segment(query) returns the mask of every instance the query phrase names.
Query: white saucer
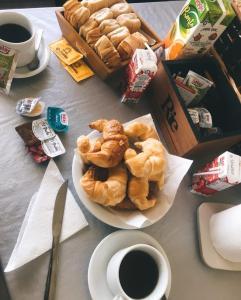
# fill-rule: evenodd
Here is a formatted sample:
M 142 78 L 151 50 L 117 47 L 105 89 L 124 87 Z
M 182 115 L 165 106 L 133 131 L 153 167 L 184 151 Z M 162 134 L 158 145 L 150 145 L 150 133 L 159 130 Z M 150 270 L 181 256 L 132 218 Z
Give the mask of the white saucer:
M 18 68 L 16 68 L 14 76 L 14 78 L 26 78 L 34 76 L 38 74 L 44 70 L 47 66 L 49 62 L 50 56 L 50 52 L 48 46 L 45 41 L 43 37 L 42 37 L 39 48 L 38 55 L 40 62 L 38 68 L 32 71 L 29 70 L 26 66 Z
M 233 206 L 233 205 L 222 203 L 204 203 L 199 206 L 198 211 L 198 216 L 199 238 L 200 248 L 202 257 L 205 263 L 210 267 L 215 269 L 219 269 L 233 271 L 241 271 L 241 263 L 236 263 L 229 261 L 225 259 L 217 252 L 213 246 L 210 235 L 209 226 L 209 222 L 212 215 L 216 213 L 224 210 Z
M 107 265 L 111 257 L 118 251 L 123 248 L 131 246 L 135 244 L 142 243 L 150 245 L 154 247 L 163 254 L 166 259 L 168 266 L 170 275 L 167 290 L 165 294 L 167 299 L 170 293 L 171 283 L 171 270 L 169 262 L 167 257 L 163 249 L 157 241 L 149 235 L 140 231 L 132 230 L 121 230 L 113 233 L 104 238 L 97 246 L 94 251 L 91 258 L 89 263 L 88 274 L 88 284 L 90 293 L 93 300 L 113 300 L 113 295 L 109 289 L 107 284 L 106 277 L 106 273 Z

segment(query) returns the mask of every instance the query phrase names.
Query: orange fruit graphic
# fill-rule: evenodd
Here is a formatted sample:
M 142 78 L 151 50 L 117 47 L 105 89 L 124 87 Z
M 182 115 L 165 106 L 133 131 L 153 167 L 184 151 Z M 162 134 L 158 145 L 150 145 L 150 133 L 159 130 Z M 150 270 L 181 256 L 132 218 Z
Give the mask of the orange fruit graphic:
M 170 47 L 168 54 L 168 59 L 173 60 L 177 58 L 177 57 L 180 53 L 182 48 L 183 48 L 184 44 L 181 40 L 176 40 Z
M 165 38 L 163 42 L 164 42 L 164 47 L 167 48 L 170 46 L 173 41 L 175 37 L 176 31 L 176 24 L 175 22 Z

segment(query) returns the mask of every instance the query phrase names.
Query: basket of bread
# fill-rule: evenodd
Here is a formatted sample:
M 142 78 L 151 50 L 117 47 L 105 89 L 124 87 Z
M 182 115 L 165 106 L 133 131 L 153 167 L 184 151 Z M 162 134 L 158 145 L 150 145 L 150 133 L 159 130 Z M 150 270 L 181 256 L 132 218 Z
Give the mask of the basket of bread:
M 86 136 L 82 135 L 77 138 L 77 144 L 72 171 L 75 188 L 81 200 L 90 211 L 94 215 L 101 220 L 113 226 L 121 228 L 126 228 L 145 227 L 155 222 L 165 214 L 172 204 L 174 197 L 171 196 L 173 191 L 165 190 L 165 185 L 175 172 L 174 170 L 171 177 L 168 165 L 172 156 L 168 154 L 160 141 L 153 122 L 151 116 L 147 115 L 124 125 L 117 120 L 111 120 L 101 119 L 90 123 L 89 127 L 94 130 L 90 135 Z M 176 179 L 177 186 L 180 178 Z M 177 158 L 181 160 L 188 161 L 182 158 Z
M 71 45 L 82 53 L 89 64 L 100 77 L 104 79 L 123 66 L 127 65 L 132 55 L 137 48 L 144 49 L 146 44 L 150 44 L 153 50 L 161 47 L 161 42 L 158 36 L 156 35 L 127 2 L 118 0 L 83 0 L 80 2 L 77 0 L 69 0 L 63 5 L 63 9 L 56 11 L 57 18 L 64 37 L 69 41 Z

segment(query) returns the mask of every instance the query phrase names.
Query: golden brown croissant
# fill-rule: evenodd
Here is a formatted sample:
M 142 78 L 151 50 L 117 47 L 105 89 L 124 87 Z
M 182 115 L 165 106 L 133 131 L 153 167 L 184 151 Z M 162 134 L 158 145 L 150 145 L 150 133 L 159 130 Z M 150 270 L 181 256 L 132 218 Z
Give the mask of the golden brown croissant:
M 144 210 L 148 209 L 152 207 L 156 204 L 157 199 L 153 197 L 149 199 L 147 198 L 149 194 L 149 183 L 147 178 L 140 178 L 132 176 L 130 180 L 129 179 L 128 190 L 128 195 L 130 199 L 135 205 L 139 210 Z
M 150 125 L 138 122 L 134 122 L 125 127 L 124 131 L 126 135 L 130 138 L 136 138 L 142 141 L 143 141 L 149 138 L 153 138 L 158 140 L 158 136 L 156 130 L 151 126 Z
M 113 167 L 117 165 L 121 161 L 128 146 L 128 139 L 124 132 L 123 126 L 120 122 L 116 120 L 112 120 L 108 121 L 104 119 L 100 119 L 90 124 L 90 128 L 95 129 L 103 133 L 103 142 L 101 145 L 101 150 L 97 152 L 91 153 L 87 153 L 86 156 L 87 160 L 98 166 L 105 168 Z
M 125 162 L 131 174 L 137 177 L 143 177 L 147 178 L 152 181 L 159 181 L 163 182 L 163 175 L 165 168 L 165 163 L 164 150 L 163 146 L 160 141 L 156 140 L 152 138 L 148 138 L 146 141 L 140 142 L 135 142 L 135 146 L 144 152 L 137 154 L 135 150 L 131 149 L 127 149 L 124 156 Z
M 101 147 L 102 140 L 100 139 L 90 142 L 89 138 L 87 136 L 81 135 L 77 140 L 77 149 L 78 153 L 82 159 L 86 164 L 90 163 L 87 158 L 87 153 L 91 152 L 95 152 L 100 151 Z
M 126 194 L 127 178 L 127 171 L 123 166 L 119 165 L 116 167 L 109 169 L 109 175 L 106 181 L 95 180 L 95 168 L 90 168 L 84 175 L 81 179 L 80 183 L 82 187 L 91 200 L 102 205 L 107 206 L 114 206 L 119 203 L 124 199 Z

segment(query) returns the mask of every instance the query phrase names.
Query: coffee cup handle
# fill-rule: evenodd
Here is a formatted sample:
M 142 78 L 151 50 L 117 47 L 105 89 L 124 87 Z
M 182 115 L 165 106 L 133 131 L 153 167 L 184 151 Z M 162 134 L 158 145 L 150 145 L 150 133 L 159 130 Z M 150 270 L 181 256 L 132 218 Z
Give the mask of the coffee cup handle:
M 113 299 L 114 300 L 126 300 L 126 298 L 124 298 L 124 297 L 120 295 L 116 295 Z

